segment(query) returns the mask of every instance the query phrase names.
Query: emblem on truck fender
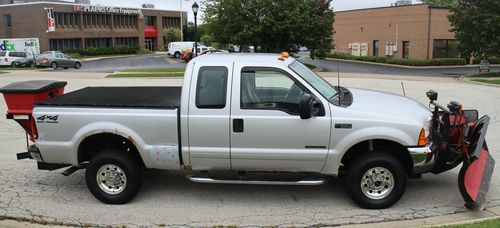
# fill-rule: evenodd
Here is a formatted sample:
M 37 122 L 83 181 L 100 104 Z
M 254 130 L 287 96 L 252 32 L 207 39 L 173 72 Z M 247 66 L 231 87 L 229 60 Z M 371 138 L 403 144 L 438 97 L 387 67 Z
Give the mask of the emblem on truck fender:
M 58 119 L 59 115 L 43 115 L 41 116 L 36 119 L 37 121 L 37 123 L 58 123 Z

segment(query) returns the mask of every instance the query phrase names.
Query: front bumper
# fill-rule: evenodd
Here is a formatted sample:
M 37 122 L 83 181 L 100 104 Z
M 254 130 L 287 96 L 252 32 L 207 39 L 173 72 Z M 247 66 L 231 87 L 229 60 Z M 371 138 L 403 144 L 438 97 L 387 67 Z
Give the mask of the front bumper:
M 409 152 L 413 162 L 413 173 L 416 174 L 420 174 L 431 171 L 435 166 L 436 162 L 436 154 L 433 148 L 433 143 L 431 142 L 426 145 L 427 146 L 419 147 L 411 147 L 407 148 L 408 152 Z

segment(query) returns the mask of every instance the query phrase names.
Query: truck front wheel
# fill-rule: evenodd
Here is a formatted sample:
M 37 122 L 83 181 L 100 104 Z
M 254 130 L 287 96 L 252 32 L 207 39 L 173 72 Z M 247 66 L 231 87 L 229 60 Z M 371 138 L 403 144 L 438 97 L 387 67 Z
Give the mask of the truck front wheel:
M 346 177 L 347 191 L 353 201 L 363 208 L 372 209 L 382 209 L 390 207 L 400 199 L 405 191 L 407 178 L 405 170 L 401 163 L 395 158 L 387 153 L 379 152 L 372 152 L 361 155 L 350 164 Z
M 134 157 L 126 152 L 118 150 L 105 150 L 92 158 L 86 170 L 86 182 L 90 191 L 96 198 L 105 203 L 110 204 L 123 204 L 128 202 L 133 199 L 140 189 L 142 182 L 142 174 L 138 164 Z

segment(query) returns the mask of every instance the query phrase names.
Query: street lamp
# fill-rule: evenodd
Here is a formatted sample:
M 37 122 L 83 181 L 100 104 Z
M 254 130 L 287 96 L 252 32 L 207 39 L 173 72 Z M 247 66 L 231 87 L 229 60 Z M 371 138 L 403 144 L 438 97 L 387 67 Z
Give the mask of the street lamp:
M 197 40 L 197 16 L 199 8 L 198 4 L 195 1 L 193 5 L 192 4 L 193 15 L 194 13 L 194 18 L 195 32 L 194 30 L 195 42 L 194 53 L 195 53 L 194 57 L 196 57 L 198 53 L 197 49 L 198 45 Z

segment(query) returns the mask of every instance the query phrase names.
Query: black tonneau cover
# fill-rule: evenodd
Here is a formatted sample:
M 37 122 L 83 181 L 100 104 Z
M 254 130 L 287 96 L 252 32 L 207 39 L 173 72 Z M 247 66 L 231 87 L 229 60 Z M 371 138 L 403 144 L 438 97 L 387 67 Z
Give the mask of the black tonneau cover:
M 180 107 L 181 93 L 181 87 L 89 87 L 78 90 L 69 93 L 36 103 L 37 106 L 59 106 L 82 107 L 98 107 L 121 108 L 149 108 L 172 109 Z

